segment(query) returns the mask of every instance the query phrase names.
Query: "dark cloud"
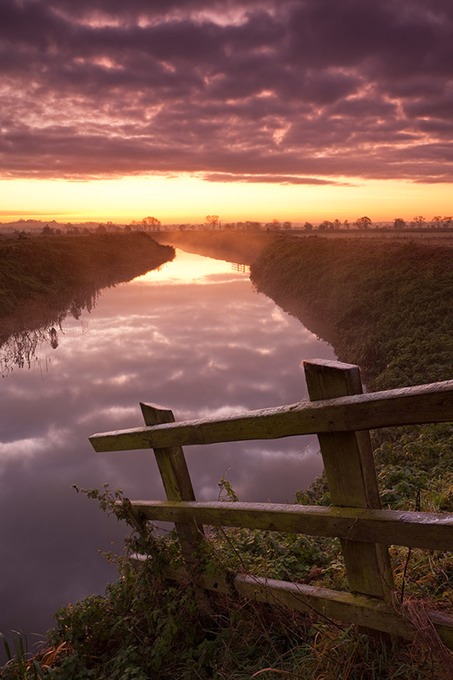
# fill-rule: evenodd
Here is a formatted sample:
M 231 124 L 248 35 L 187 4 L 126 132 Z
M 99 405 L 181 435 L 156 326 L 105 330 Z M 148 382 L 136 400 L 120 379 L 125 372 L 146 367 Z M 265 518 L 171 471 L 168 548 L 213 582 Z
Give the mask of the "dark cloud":
M 281 0 L 255 1 L 132 1 L 3 0 L 0 6 L 0 54 L 2 90 L 0 157 L 4 177 L 85 177 L 145 173 L 183 172 L 237 175 L 238 181 L 255 174 L 259 182 L 264 175 L 320 179 L 334 175 L 448 181 L 452 179 L 450 122 L 453 100 L 453 6 L 445 0 L 364 3 L 360 0 Z M 428 156 L 423 152 L 428 144 L 436 152 Z
M 261 175 L 257 174 L 249 175 L 218 173 L 206 173 L 203 177 L 206 181 L 217 182 L 232 182 L 259 183 L 292 184 L 315 185 L 339 185 L 344 183 L 321 179 L 306 177 L 300 177 L 292 175 Z

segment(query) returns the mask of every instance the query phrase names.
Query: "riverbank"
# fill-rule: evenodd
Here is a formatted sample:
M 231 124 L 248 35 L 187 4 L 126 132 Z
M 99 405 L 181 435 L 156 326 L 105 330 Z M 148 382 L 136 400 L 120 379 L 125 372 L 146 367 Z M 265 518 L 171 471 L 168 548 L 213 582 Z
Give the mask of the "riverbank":
M 61 677 L 124 678 L 227 678 L 274 677 L 278 674 L 293 677 L 359 680 L 375 678 L 381 680 L 421 680 L 426 677 L 449 678 L 449 671 L 422 640 L 418 646 L 383 646 L 356 631 L 316 617 L 305 617 L 251 603 L 246 607 L 232 598 L 214 597 L 215 615 L 207 619 L 199 616 L 189 585 L 171 585 L 162 578 L 162 567 L 178 560 L 176 543 L 169 539 L 161 541 L 152 538 L 131 542 L 128 548 L 147 552 L 151 556 L 143 570 L 136 572 L 125 562 L 119 561 L 121 579 L 110 587 L 105 597 L 92 597 L 60 612 L 51 650 Z M 289 237 L 266 244 L 251 266 L 255 285 L 332 344 L 341 360 L 360 364 L 370 389 L 398 386 L 451 378 L 452 282 L 451 256 L 442 249 L 421 247 L 417 244 L 359 244 L 315 238 L 297 242 Z M 452 427 L 434 426 L 381 432 L 376 440 L 379 482 L 384 506 L 397 508 L 453 511 L 453 481 L 451 469 Z M 230 573 L 245 571 L 277 578 L 292 578 L 316 586 L 341 587 L 344 573 L 335 541 L 309 540 L 305 537 L 235 530 L 210 534 L 212 551 L 207 557 L 211 574 L 217 567 Z M 424 601 L 435 601 L 436 608 L 452 608 L 451 578 L 453 563 L 449 554 L 391 549 L 398 593 Z M 322 479 L 309 492 L 299 495 L 299 501 L 326 504 L 330 501 Z M 105 510 L 115 509 L 104 493 L 96 494 Z M 220 488 L 230 501 L 235 498 L 226 481 Z
M 284 309 L 303 321 L 304 325 L 331 344 L 340 361 L 359 365 L 369 391 L 402 387 L 451 379 L 453 372 L 453 251 L 447 247 L 417 243 L 374 243 L 372 249 L 362 241 L 336 241 L 315 238 L 302 241 L 290 238 L 278 239 L 262 253 L 251 268 L 251 278 L 258 290 L 269 296 Z M 446 425 L 381 430 L 373 434 L 381 493 L 384 504 L 397 508 L 453 511 L 453 472 L 451 464 L 453 445 L 453 427 Z M 323 484 L 307 495 L 310 502 L 317 502 L 327 492 Z M 307 502 L 306 494 L 300 497 Z
M 0 372 L 2 376 L 8 375 L 15 366 L 30 366 L 38 346 L 43 342 L 49 342 L 54 348 L 58 343 L 58 328 L 68 315 L 78 319 L 83 309 L 91 310 L 95 305 L 100 290 L 131 279 L 159 266 L 174 257 L 174 249 L 157 243 L 147 234 L 136 232 L 127 234 L 91 234 L 75 236 L 59 235 L 55 236 L 0 240 Z
M 376 390 L 442 380 L 451 378 L 453 350 L 453 312 L 451 301 L 453 290 L 453 251 L 449 248 L 412 241 L 403 243 L 375 242 L 371 245 L 361 240 L 338 241 L 315 237 L 303 240 L 283 236 L 273 242 L 254 263 L 251 270 L 251 278 L 257 289 L 274 299 L 280 306 L 302 320 L 306 326 L 333 345 L 339 360 L 360 365 L 369 386 Z
M 158 244 L 148 235 L 140 232 L 128 234 L 91 234 L 84 236 L 65 236 L 41 237 L 0 241 L 0 318 L 12 313 L 24 302 L 35 302 L 40 298 L 54 298 L 64 295 L 68 296 L 68 291 L 77 286 L 89 286 L 99 288 L 128 280 L 160 265 L 174 256 L 173 250 Z
M 133 278 L 159 266 L 174 257 L 174 249 L 157 244 L 149 235 L 139 232 L 127 234 L 92 234 L 80 236 L 58 236 L 0 240 L 0 316 L 2 323 L 0 342 L 13 332 L 34 328 L 50 323 L 69 311 L 77 315 L 83 307 L 92 304 L 98 290 Z

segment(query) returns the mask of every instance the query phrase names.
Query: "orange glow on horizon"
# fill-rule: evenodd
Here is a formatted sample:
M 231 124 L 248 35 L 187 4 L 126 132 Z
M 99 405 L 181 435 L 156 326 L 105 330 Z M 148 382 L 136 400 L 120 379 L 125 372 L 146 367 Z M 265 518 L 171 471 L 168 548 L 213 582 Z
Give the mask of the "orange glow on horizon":
M 0 182 L 1 223 L 12 222 L 21 219 L 33 219 L 62 222 L 107 221 L 127 223 L 152 214 L 164 224 L 181 223 L 203 223 L 207 214 L 218 214 L 223 222 L 243 220 L 270 221 L 274 218 L 294 222 L 332 220 L 336 219 L 353 221 L 366 213 L 374 222 L 391 221 L 397 217 L 410 220 L 416 215 L 423 215 L 428 221 L 435 215 L 451 215 L 453 211 L 451 184 L 417 184 L 401 181 L 334 178 L 338 182 L 344 181 L 344 185 L 289 185 L 258 183 L 210 182 L 188 175 L 180 175 L 175 177 L 143 176 L 81 181 L 59 180 L 4 180 Z

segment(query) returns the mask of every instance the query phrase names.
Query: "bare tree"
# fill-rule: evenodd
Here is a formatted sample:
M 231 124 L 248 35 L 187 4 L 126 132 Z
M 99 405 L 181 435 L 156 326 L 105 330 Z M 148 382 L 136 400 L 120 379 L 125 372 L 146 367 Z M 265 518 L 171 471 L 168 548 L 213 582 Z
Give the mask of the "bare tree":
M 406 223 L 404 219 L 400 218 L 395 218 L 393 225 L 394 229 L 401 230 L 405 228 L 406 227 Z
M 368 216 L 364 216 L 359 218 L 358 218 L 355 223 L 358 228 L 361 229 L 367 229 L 372 225 L 372 221 Z
M 147 227 L 148 229 L 151 228 L 155 230 L 159 230 L 161 223 L 158 219 L 152 216 L 148 216 L 144 218 L 143 218 L 141 222 L 143 226 Z
M 440 228 L 442 220 L 442 217 L 440 216 L 434 216 L 431 221 L 433 226 L 436 228 Z
M 205 219 L 206 223 L 207 224 L 209 228 L 214 229 L 218 228 L 220 225 L 220 219 L 218 215 L 207 215 Z

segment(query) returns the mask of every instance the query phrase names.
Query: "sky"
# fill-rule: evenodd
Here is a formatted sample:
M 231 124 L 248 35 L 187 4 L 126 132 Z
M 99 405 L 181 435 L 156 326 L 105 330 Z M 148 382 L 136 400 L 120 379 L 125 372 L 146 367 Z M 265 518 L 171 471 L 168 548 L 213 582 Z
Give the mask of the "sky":
M 78 222 L 89 218 L 124 222 L 152 215 L 164 222 L 203 221 L 207 214 L 218 214 L 222 219 L 291 220 L 354 219 L 366 213 L 374 220 L 453 214 L 453 4 L 446 0 L 194 0 L 0 0 L 0 222 L 24 217 Z

